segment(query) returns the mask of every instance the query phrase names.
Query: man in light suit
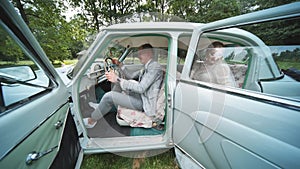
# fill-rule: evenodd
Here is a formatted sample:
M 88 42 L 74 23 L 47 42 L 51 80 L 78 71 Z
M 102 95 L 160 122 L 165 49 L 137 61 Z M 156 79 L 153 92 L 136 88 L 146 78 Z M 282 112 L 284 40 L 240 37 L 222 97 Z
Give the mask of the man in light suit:
M 99 119 L 109 112 L 113 105 L 117 106 L 120 105 L 120 106 L 145 112 L 148 117 L 155 116 L 156 112 L 156 105 L 159 92 L 160 88 L 163 78 L 163 73 L 161 67 L 159 63 L 153 60 L 154 51 L 150 44 L 144 44 L 138 48 L 138 57 L 140 61 L 144 66 L 142 70 L 136 73 L 129 74 L 124 66 L 120 64 L 121 69 L 125 77 L 137 78 L 140 80 L 136 81 L 123 79 L 119 77 L 112 71 L 106 72 L 106 76 L 109 81 L 116 84 L 119 83 L 121 89 L 126 92 L 111 91 L 105 94 L 97 106 L 92 106 L 96 109 L 92 113 L 90 118 L 85 118 L 84 123 L 87 128 L 93 128 L 96 124 Z

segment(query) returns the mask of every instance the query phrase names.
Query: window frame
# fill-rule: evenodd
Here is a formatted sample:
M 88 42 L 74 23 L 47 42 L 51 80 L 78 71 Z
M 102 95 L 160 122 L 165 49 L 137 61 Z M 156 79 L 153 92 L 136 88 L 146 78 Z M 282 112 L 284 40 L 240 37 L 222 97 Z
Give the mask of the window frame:
M 48 93 L 53 89 L 57 87 L 58 85 L 51 74 L 50 74 L 48 70 L 44 70 L 46 69 L 46 65 L 40 64 L 43 62 L 38 60 L 40 58 L 38 57 L 34 57 L 37 53 L 31 45 L 23 34 L 17 29 L 15 25 L 6 20 L 6 24 L 5 21 L 4 23 L 1 16 L 0 25 L 0 26 L 6 34 L 21 50 L 23 54 L 31 60 L 38 69 L 38 70 L 43 72 L 43 76 L 46 76 L 49 81 L 48 86 L 43 86 L 41 87 L 45 89 L 35 93 L 34 93 L 23 99 L 14 102 L 10 104 L 6 105 L 4 97 L 5 97 L 3 92 L 5 92 L 2 87 L 3 86 L 1 83 L 1 97 L 0 101 L 1 105 L 0 116 L 1 116 L 12 111 L 13 110 L 31 102 Z M 33 86 L 35 85 L 34 83 Z

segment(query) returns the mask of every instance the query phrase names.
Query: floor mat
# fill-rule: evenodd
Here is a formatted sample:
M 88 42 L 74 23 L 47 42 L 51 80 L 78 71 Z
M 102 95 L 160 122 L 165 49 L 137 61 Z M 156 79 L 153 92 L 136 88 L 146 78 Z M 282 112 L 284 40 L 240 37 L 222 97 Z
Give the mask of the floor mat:
M 122 126 L 122 128 L 116 121 L 116 112 L 110 112 L 106 114 L 105 117 L 99 120 L 98 121 L 95 127 L 90 129 L 87 129 L 89 138 L 90 137 L 95 137 L 102 138 L 115 137 L 130 136 L 130 131 L 131 127 L 126 127 Z M 83 117 L 90 117 L 90 115 L 93 110 L 94 109 L 88 109 L 84 115 L 83 113 Z

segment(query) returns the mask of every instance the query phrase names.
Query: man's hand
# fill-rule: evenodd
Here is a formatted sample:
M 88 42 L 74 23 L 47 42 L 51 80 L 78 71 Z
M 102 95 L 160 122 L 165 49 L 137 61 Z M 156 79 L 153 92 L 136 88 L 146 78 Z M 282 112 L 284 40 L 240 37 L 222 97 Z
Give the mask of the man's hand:
M 118 59 L 112 59 L 112 63 L 118 66 L 122 66 L 122 62 L 119 62 Z
M 106 77 L 108 80 L 109 81 L 113 83 L 116 83 L 118 78 L 118 76 L 112 71 L 108 72 L 105 72 Z

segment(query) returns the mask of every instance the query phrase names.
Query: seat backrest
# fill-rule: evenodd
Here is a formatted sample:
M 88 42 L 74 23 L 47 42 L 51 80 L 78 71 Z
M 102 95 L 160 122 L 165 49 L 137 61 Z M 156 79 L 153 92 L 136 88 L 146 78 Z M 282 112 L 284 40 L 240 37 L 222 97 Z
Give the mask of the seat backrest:
M 156 114 L 153 120 L 153 121 L 158 122 L 162 122 L 164 120 L 165 112 L 165 89 L 164 91 L 165 87 L 164 83 L 165 79 L 165 72 L 163 78 L 163 79 L 159 93 L 157 101 L 156 110 Z
M 244 64 L 235 64 L 233 65 L 229 65 L 232 73 L 234 77 L 237 87 L 242 88 L 243 86 L 246 75 L 247 70 L 248 66 Z

